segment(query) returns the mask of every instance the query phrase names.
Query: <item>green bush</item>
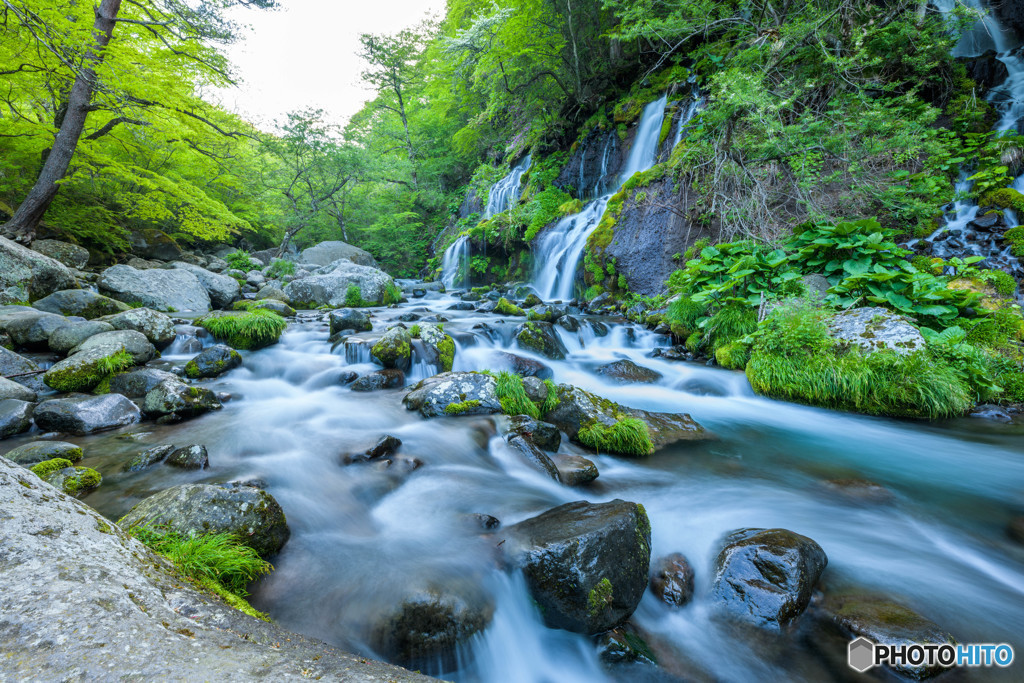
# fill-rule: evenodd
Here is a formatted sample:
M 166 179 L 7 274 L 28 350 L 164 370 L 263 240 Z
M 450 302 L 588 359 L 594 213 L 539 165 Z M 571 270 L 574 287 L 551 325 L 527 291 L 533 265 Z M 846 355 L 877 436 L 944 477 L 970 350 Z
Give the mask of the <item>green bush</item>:
M 370 305 L 362 299 L 361 288 L 357 285 L 351 285 L 347 288 L 344 305 L 350 308 L 356 308 Z
M 228 264 L 230 268 L 247 272 L 252 270 L 261 268 L 260 264 L 250 258 L 250 253 L 244 250 L 239 250 L 226 255 L 224 259 Z
M 382 298 L 382 305 L 389 306 L 393 304 L 397 304 L 402 302 L 403 296 L 401 288 L 396 284 L 392 282 L 386 286 Z
M 598 422 L 594 422 L 583 427 L 579 432 L 577 437 L 580 442 L 600 452 L 637 456 L 645 456 L 650 454 L 654 449 L 646 423 L 636 418 L 627 417 L 618 420 L 615 424 L 608 426 Z
M 282 317 L 270 310 L 258 308 L 241 315 L 225 315 L 205 316 L 196 323 L 211 333 L 215 338 L 224 341 L 235 349 L 246 350 L 258 349 L 276 343 L 287 326 L 287 322 Z
M 718 364 L 724 368 L 732 370 L 743 370 L 746 366 L 750 356 L 750 345 L 737 341 L 722 346 L 716 349 L 715 354 L 715 358 Z
M 267 279 L 277 279 L 285 275 L 294 275 L 296 271 L 296 266 L 294 262 L 282 259 L 274 259 L 267 270 L 266 275 Z

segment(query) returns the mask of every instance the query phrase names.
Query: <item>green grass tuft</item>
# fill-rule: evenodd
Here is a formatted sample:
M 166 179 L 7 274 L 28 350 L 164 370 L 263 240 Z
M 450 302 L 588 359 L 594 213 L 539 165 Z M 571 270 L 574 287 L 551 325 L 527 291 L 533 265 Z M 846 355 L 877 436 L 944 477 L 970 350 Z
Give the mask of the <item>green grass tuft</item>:
M 607 426 L 598 422 L 594 422 L 582 428 L 577 437 L 580 442 L 600 452 L 614 453 L 623 455 L 644 456 L 649 455 L 654 449 L 646 423 L 636 418 L 627 417 L 619 420 L 612 426 Z
M 555 409 L 560 403 L 557 393 L 557 389 L 552 381 L 548 379 L 543 382 L 547 390 L 547 396 L 540 408 L 541 415 L 543 416 Z
M 287 322 L 277 314 L 267 309 L 255 309 L 243 315 L 229 315 L 209 316 L 198 319 L 197 323 L 218 339 L 226 342 L 234 348 L 244 350 L 261 348 L 277 342 L 281 334 L 287 326 Z
M 281 259 L 274 259 L 267 270 L 266 277 L 269 279 L 277 279 L 285 275 L 293 275 L 296 271 L 296 266 L 294 262 Z
M 527 415 L 537 420 L 540 416 L 540 412 L 538 408 L 528 397 L 523 386 L 523 380 L 519 375 L 505 371 L 497 373 L 496 380 L 496 392 L 504 413 L 511 416 L 520 415 Z
M 391 283 L 386 287 L 382 297 L 382 305 L 388 306 L 400 303 L 403 301 L 402 289 L 396 283 Z

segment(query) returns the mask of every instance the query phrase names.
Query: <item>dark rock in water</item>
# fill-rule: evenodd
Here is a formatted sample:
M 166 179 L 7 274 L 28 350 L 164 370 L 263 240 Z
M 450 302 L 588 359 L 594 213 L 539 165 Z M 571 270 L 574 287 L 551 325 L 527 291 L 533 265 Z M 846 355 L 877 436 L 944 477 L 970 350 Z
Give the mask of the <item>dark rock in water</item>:
M 930 644 L 956 644 L 954 637 L 937 625 L 909 608 L 894 602 L 885 596 L 853 593 L 849 594 L 830 595 L 816 608 L 819 618 L 831 622 L 849 639 L 864 637 L 878 645 L 903 646 L 913 643 Z M 889 668 L 902 675 L 917 680 L 923 680 L 941 674 L 945 669 L 937 663 L 930 665 L 924 664 L 916 666 L 905 664 Z
M 283 511 L 275 499 L 266 491 L 249 487 L 229 487 L 205 484 L 187 484 L 169 488 L 141 501 L 131 509 L 120 522 L 123 529 L 142 524 L 167 525 L 171 531 L 184 535 L 192 533 L 233 533 L 265 558 L 280 551 L 290 534 Z
M 450 305 L 446 310 L 455 311 L 470 311 L 475 310 L 475 306 L 473 303 L 466 301 L 461 301 Z
M 1012 518 L 1007 525 L 1007 533 L 1011 539 L 1024 546 L 1024 515 L 1020 515 Z
M 657 383 L 663 376 L 660 372 L 638 365 L 628 359 L 624 359 L 601 366 L 596 369 L 596 373 L 622 383 Z
M 172 416 L 176 419 L 190 418 L 214 410 L 220 409 L 222 405 L 213 392 L 205 388 L 187 385 L 179 380 L 167 380 L 160 383 L 146 394 L 143 403 L 143 409 L 148 416 L 160 418 Z
M 344 463 L 349 464 L 359 462 L 365 462 L 386 457 L 394 454 L 402 444 L 402 441 L 396 437 L 389 435 L 385 435 L 379 439 L 375 445 L 363 453 L 357 454 L 349 455 L 344 458 Z
M 460 300 L 463 302 L 478 302 L 483 298 L 481 294 L 476 292 L 468 292 L 460 296 Z
M 29 402 L 13 399 L 0 400 L 0 439 L 5 439 L 27 431 L 31 428 L 34 404 Z
M 353 371 L 343 371 L 339 377 L 339 383 L 344 384 L 349 384 L 353 382 L 358 378 L 358 374 Z
M 570 315 L 566 315 L 559 318 L 555 324 L 560 326 L 570 332 L 577 332 L 580 330 L 581 326 L 579 319 Z
M 555 331 L 553 325 L 547 322 L 528 322 L 518 326 L 515 331 L 515 339 L 520 347 L 526 349 L 553 360 L 563 360 L 568 352 Z
M 132 457 L 122 468 L 122 472 L 138 472 L 164 460 L 177 449 L 172 445 L 161 445 L 146 450 Z
M 421 316 L 418 314 L 409 312 L 402 314 L 397 319 L 402 322 L 414 322 L 420 320 Z
M 187 363 L 184 369 L 186 376 L 193 379 L 216 377 L 242 365 L 242 356 L 234 348 L 221 344 L 217 344 L 204 350 Z
M 511 417 L 510 431 L 524 438 L 540 448 L 552 452 L 558 451 L 561 441 L 559 429 L 552 424 L 534 419 L 525 415 Z
M 506 368 L 510 371 L 523 377 L 536 377 L 542 379 L 553 379 L 553 370 L 542 362 L 507 352 L 502 351 L 495 353 L 495 366 L 498 368 Z
M 575 455 L 560 454 L 552 457 L 562 482 L 568 486 L 580 486 L 590 483 L 599 477 L 599 471 L 595 463 L 583 456 Z
M 494 607 L 489 598 L 476 586 L 449 586 L 431 587 L 411 593 L 398 605 L 383 615 L 371 632 L 374 649 L 390 660 L 412 668 L 440 667 L 444 670 L 451 670 L 457 665 L 456 652 L 457 647 L 488 626 L 493 616 Z
M 722 610 L 732 617 L 764 628 L 778 630 L 788 625 L 803 613 L 809 604 L 813 589 L 828 562 L 826 555 L 819 545 L 809 538 L 784 529 L 741 529 L 728 535 L 716 560 L 713 594 Z
M 596 297 L 588 303 L 587 308 L 591 313 L 601 313 L 606 311 L 606 309 L 614 308 L 614 300 L 610 294 L 605 292 Z
M 80 395 L 44 401 L 37 406 L 34 416 L 37 425 L 43 430 L 83 435 L 116 428 L 140 422 L 141 414 L 137 406 L 125 396 L 118 394 L 107 394 L 99 396 L 88 396 Z
M 80 316 L 89 320 L 103 316 L 115 314 L 129 310 L 129 306 L 121 302 L 88 290 L 74 289 L 55 292 L 37 301 L 32 305 L 38 310 L 65 316 Z
M 628 622 L 597 637 L 596 642 L 599 657 L 605 665 L 616 665 L 637 662 L 656 664 L 656 657 L 644 639 L 632 624 Z
M 476 525 L 485 530 L 493 530 L 499 528 L 501 524 L 500 520 L 490 515 L 479 513 L 475 513 L 470 516 Z
M 490 313 L 494 312 L 498 305 L 496 301 L 485 301 L 475 308 L 476 311 L 482 313 Z
M 958 59 L 966 68 L 969 77 L 980 86 L 978 96 L 983 97 L 989 89 L 1003 84 L 1007 79 L 1009 75 L 1007 66 L 998 56 L 995 50 L 989 50 L 976 57 Z
M 408 410 L 417 410 L 425 417 L 493 414 L 501 412 L 501 406 L 496 394 L 496 381 L 492 376 L 473 372 L 447 372 L 420 381 L 402 401 Z
M 199 470 L 209 468 L 209 462 L 208 453 L 205 446 L 194 444 L 173 450 L 167 458 L 165 464 L 182 469 L 191 470 Z
M 383 369 L 364 376 L 357 379 L 351 384 L 351 390 L 359 392 L 369 392 L 386 389 L 400 388 L 405 386 L 405 375 L 401 370 L 395 369 Z
M 651 357 L 662 358 L 669 361 L 686 361 L 693 360 L 694 355 L 686 350 L 684 346 L 677 346 L 669 348 L 657 348 L 651 353 Z
M 977 230 L 989 232 L 1002 228 L 1002 222 L 998 213 L 988 213 L 976 218 L 969 223 L 969 226 Z
M 531 442 L 516 434 L 510 434 L 506 439 L 509 448 L 532 466 L 546 474 L 555 481 L 561 481 L 558 470 L 552 461 L 544 452 Z
M 682 607 L 691 601 L 694 591 L 694 571 L 686 557 L 678 553 L 673 553 L 658 560 L 653 566 L 650 581 L 650 587 L 652 592 L 659 600 L 673 607 Z
M 48 387 L 43 383 L 41 368 L 33 361 L 5 348 L 0 345 L 0 375 L 26 387 L 36 392 L 49 391 Z
M 827 491 L 832 494 L 856 503 L 869 503 L 873 504 L 890 503 L 895 499 L 892 493 L 884 487 L 871 481 L 860 479 L 834 479 L 823 482 Z
M 153 368 L 136 368 L 114 375 L 109 381 L 109 392 L 121 394 L 130 398 L 143 398 L 150 391 L 164 381 L 180 381 L 173 373 Z
M 413 288 L 412 293 L 413 298 L 422 298 L 426 296 L 427 292 L 424 288 Z
M 991 404 L 982 404 L 975 407 L 969 415 L 969 417 L 990 420 L 1007 423 L 1012 422 L 1013 418 L 1005 408 Z
M 549 626 L 582 633 L 599 633 L 619 625 L 633 613 L 647 587 L 650 558 L 650 524 L 642 505 L 615 499 L 609 503 L 593 504 L 583 501 L 565 504 L 505 529 L 500 535 L 506 540 L 501 546 L 507 563 L 523 572 L 532 595 Z
M 24 467 L 30 467 L 43 461 L 59 458 L 67 460 L 73 463 L 79 461 L 83 456 L 82 448 L 74 444 L 60 441 L 36 441 L 16 448 L 3 456 L 15 463 Z

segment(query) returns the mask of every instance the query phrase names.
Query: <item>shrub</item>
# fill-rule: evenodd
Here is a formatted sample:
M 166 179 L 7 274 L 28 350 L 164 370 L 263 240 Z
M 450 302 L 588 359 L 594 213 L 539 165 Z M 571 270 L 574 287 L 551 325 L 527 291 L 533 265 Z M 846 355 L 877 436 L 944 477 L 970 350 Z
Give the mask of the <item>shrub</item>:
M 361 288 L 357 285 L 351 285 L 346 289 L 345 306 L 351 308 L 356 308 L 366 306 L 369 304 L 362 299 Z
M 277 342 L 281 334 L 288 325 L 282 317 L 270 310 L 258 308 L 242 315 L 228 315 L 206 316 L 196 322 L 218 339 L 237 349 L 246 350 L 262 348 Z
M 226 255 L 224 259 L 228 264 L 230 268 L 247 272 L 261 267 L 260 264 L 251 259 L 249 253 L 244 250 L 239 250 Z
M 403 299 L 402 289 L 396 284 L 392 282 L 386 287 L 382 297 L 382 305 L 388 306 L 400 303 Z
M 274 259 L 268 269 L 266 275 L 268 279 L 276 279 L 286 275 L 293 275 L 296 271 L 296 266 L 294 262 L 282 259 Z
M 619 420 L 611 426 L 605 425 L 596 421 L 583 427 L 579 432 L 577 437 L 580 442 L 600 452 L 613 453 L 624 455 L 643 456 L 649 455 L 654 449 L 646 423 L 636 418 L 627 417 Z
M 715 351 L 715 358 L 719 365 L 726 369 L 735 370 L 743 370 L 746 366 L 750 356 L 750 346 L 742 342 L 736 341 L 720 347 Z

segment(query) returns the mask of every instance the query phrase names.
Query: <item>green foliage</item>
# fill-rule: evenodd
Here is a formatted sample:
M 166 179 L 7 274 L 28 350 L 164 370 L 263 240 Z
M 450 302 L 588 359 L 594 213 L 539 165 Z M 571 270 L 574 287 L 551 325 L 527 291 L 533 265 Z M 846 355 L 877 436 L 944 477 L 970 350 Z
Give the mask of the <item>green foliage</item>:
M 450 372 L 452 369 L 456 350 L 454 341 L 450 336 L 446 335 L 441 341 L 437 343 L 437 349 L 439 357 L 439 364 L 442 372 Z
M 580 431 L 577 437 L 580 442 L 600 452 L 634 456 L 646 456 L 653 452 L 654 448 L 650 438 L 647 426 L 644 422 L 636 418 L 625 417 L 618 420 L 613 425 L 608 426 L 596 421 L 584 426 Z
M 286 275 L 294 275 L 296 270 L 296 266 L 294 262 L 283 259 L 274 259 L 267 270 L 266 275 L 267 279 L 278 279 Z
M 396 284 L 392 282 L 386 286 L 382 297 L 382 305 L 386 306 L 401 303 L 403 299 L 402 289 Z
M 548 379 L 543 381 L 547 391 L 547 395 L 543 403 L 540 407 L 541 416 L 547 415 L 551 411 L 558 407 L 560 400 L 557 394 L 557 390 L 554 384 L 551 380 Z
M 56 472 L 73 466 L 72 462 L 63 458 L 55 458 L 38 463 L 30 468 L 32 472 L 42 479 Z
M 216 338 L 225 342 L 233 348 L 243 350 L 258 349 L 277 342 L 281 334 L 287 326 L 287 322 L 279 315 L 270 310 L 257 308 L 247 313 L 239 315 L 222 315 L 206 316 L 197 320 L 197 324 L 204 328 Z
M 1013 296 L 1017 289 L 1017 282 L 1013 277 L 1004 271 L 1000 270 L 983 270 L 978 273 L 979 278 L 991 285 L 999 295 L 1006 297 Z
M 715 359 L 719 365 L 726 369 L 735 370 L 743 370 L 746 366 L 749 360 L 750 354 L 750 346 L 739 341 L 735 341 L 719 347 L 715 351 Z
M 461 402 L 448 404 L 445 408 L 445 414 L 450 416 L 459 415 L 469 411 L 480 406 L 481 402 L 476 399 L 472 399 Z
M 600 582 L 588 593 L 588 616 L 595 617 L 603 611 L 607 607 L 611 605 L 613 601 L 613 587 L 608 578 L 602 578 Z
M 541 416 L 537 406 L 527 397 L 523 384 L 522 377 L 513 373 L 503 371 L 496 374 L 496 393 L 505 414 L 513 416 L 518 415 L 527 415 L 536 419 Z
M 228 254 L 223 258 L 228 264 L 231 269 L 239 270 L 246 272 L 253 270 L 259 270 L 261 267 L 259 263 L 251 259 L 249 252 L 243 250 L 239 250 Z
M 357 285 L 352 284 L 347 289 L 344 304 L 346 307 L 353 308 L 363 307 L 364 306 L 369 305 L 362 297 L 361 288 Z
M 421 328 L 419 324 L 413 324 L 409 331 L 411 337 L 415 339 L 420 338 L 421 332 Z
M 527 315 L 525 311 L 511 302 L 503 296 L 497 303 L 495 310 L 495 312 L 501 315 L 514 316 L 525 316 Z

